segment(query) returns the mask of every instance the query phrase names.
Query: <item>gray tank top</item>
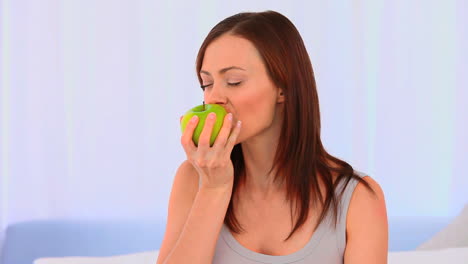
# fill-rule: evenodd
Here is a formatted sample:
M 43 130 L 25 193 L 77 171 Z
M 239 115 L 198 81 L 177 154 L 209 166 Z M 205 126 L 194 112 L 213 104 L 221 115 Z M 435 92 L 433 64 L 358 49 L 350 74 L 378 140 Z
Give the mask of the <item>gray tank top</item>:
M 357 180 L 351 179 L 346 187 L 338 211 L 337 228 L 333 230 L 333 220 L 331 212 L 324 219 L 324 220 L 313 233 L 311 238 L 307 244 L 301 249 L 289 255 L 277 256 L 268 255 L 255 252 L 244 247 L 233 237 L 227 226 L 223 223 L 216 245 L 213 264 L 256 264 L 260 263 L 283 264 L 289 263 L 300 264 L 313 263 L 342 264 L 343 260 L 346 243 L 346 219 L 347 211 L 352 194 L 358 182 Z M 335 193 L 339 194 L 344 186 L 344 181 L 341 181 Z M 361 178 L 368 175 L 361 172 L 354 170 Z

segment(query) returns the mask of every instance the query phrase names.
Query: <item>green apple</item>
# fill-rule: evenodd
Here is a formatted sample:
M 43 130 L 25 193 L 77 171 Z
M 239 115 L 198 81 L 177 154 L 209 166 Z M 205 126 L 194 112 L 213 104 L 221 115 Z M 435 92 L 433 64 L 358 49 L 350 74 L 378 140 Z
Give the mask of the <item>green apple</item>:
M 187 111 L 183 117 L 181 121 L 181 130 L 183 134 L 186 127 L 191 118 L 195 115 L 197 115 L 199 119 L 196 127 L 194 131 L 192 139 L 196 146 L 198 146 L 199 137 L 204 127 L 208 114 L 212 112 L 216 113 L 216 118 L 211 135 L 210 140 L 210 146 L 213 146 L 214 142 L 220 131 L 223 124 L 224 119 L 227 112 L 225 108 L 220 105 L 216 104 L 203 104 L 195 107 Z

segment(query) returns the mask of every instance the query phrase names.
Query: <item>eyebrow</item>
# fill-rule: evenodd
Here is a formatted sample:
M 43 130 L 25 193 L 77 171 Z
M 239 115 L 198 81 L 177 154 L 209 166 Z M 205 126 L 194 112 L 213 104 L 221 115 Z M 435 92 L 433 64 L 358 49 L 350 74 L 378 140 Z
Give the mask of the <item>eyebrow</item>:
M 219 74 L 223 74 L 227 71 L 232 69 L 236 69 L 245 71 L 245 69 L 235 66 L 232 66 L 224 68 L 220 70 L 219 69 Z M 202 71 L 201 69 L 200 73 L 203 73 L 210 76 L 212 75 L 208 72 L 203 70 Z

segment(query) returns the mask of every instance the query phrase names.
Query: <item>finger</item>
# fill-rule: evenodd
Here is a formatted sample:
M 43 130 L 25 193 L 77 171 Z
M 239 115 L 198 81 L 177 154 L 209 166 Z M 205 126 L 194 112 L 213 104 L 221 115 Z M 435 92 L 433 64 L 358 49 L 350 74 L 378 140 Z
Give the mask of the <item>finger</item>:
M 205 149 L 210 147 L 210 139 L 216 118 L 216 114 L 212 111 L 205 120 L 205 123 L 199 139 L 198 146 L 200 148 Z
M 226 145 L 226 149 L 230 151 L 228 151 L 229 155 L 230 155 L 233 148 L 234 147 L 239 134 L 240 134 L 240 132 L 242 124 L 240 120 L 239 120 L 236 125 L 233 131 L 229 137 Z
M 225 116 L 222 127 L 213 145 L 213 148 L 220 146 L 224 148 L 226 144 L 228 138 L 232 127 L 232 113 L 230 113 Z M 229 118 L 230 116 L 230 120 Z
M 192 139 L 194 131 L 197 126 L 199 120 L 198 116 L 195 115 L 190 119 L 181 138 L 181 144 L 182 144 L 187 155 L 191 155 L 189 154 L 196 150 L 196 147 Z

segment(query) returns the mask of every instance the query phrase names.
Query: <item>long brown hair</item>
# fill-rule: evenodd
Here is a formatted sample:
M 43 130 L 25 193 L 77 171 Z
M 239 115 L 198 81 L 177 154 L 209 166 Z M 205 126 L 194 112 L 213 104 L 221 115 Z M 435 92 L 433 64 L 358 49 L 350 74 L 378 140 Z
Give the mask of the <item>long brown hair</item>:
M 271 171 L 276 168 L 275 172 L 274 181 L 279 181 L 285 184 L 287 201 L 290 201 L 292 217 L 292 200 L 300 213 L 293 229 L 285 241 L 289 239 L 299 227 L 304 224 L 308 216 L 310 202 L 315 207 L 319 202 L 322 209 L 319 219 L 315 228 L 323 221 L 329 210 L 333 210 L 334 215 L 334 227 L 336 228 L 339 202 L 348 183 L 353 178 L 364 184 L 371 192 L 375 194 L 370 185 L 355 173 L 351 165 L 327 153 L 321 142 L 320 133 L 320 119 L 319 102 L 312 65 L 301 36 L 296 28 L 290 20 L 278 12 L 269 10 L 262 12 L 242 12 L 229 17 L 218 23 L 208 34 L 201 46 L 196 59 L 196 71 L 200 84 L 202 84 L 200 73 L 206 49 L 210 43 L 224 34 L 234 35 L 249 40 L 256 48 L 260 54 L 269 76 L 275 85 L 282 88 L 285 96 L 282 127 L 278 146 Z M 242 229 L 234 213 L 234 206 L 233 199 L 240 184 L 245 182 L 245 166 L 242 151 L 242 146 L 240 142 L 233 149 L 231 156 L 234 168 L 234 179 L 232 195 L 224 221 L 228 228 L 237 234 Z M 326 198 L 324 202 L 318 181 L 320 176 L 326 188 Z M 340 196 L 336 197 L 335 190 L 341 180 L 346 182 Z M 339 173 L 337 179 L 333 182 L 331 171 Z M 332 161 L 339 166 L 334 168 L 326 161 Z

